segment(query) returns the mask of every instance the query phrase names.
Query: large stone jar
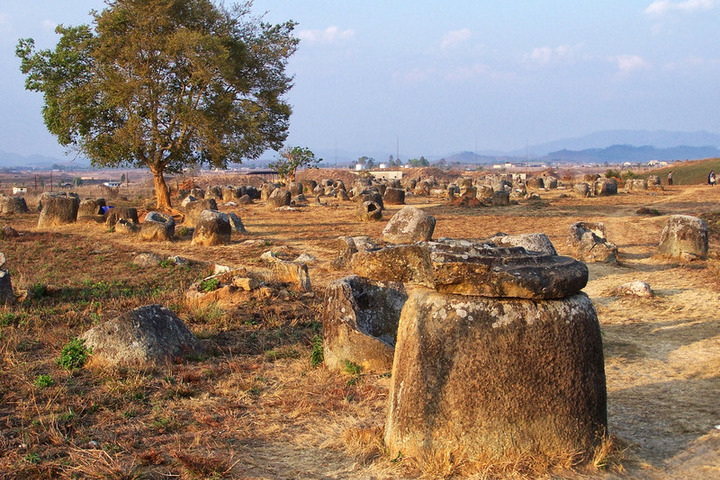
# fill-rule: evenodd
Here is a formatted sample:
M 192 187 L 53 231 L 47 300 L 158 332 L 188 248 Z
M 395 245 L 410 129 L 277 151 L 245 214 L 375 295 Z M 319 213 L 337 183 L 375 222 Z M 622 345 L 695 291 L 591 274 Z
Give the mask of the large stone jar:
M 428 285 L 413 288 L 401 314 L 393 366 L 385 440 L 391 456 L 437 458 L 448 453 L 470 461 L 502 460 L 539 455 L 549 459 L 588 458 L 605 433 L 607 424 L 604 364 L 600 330 L 596 312 L 589 298 L 579 290 L 587 280 L 587 270 L 580 269 L 571 259 L 549 255 L 526 254 L 532 261 L 521 270 L 514 268 L 510 272 L 537 277 L 531 284 L 538 286 L 537 295 L 513 288 L 474 289 L 475 294 L 463 295 L 465 288 L 452 293 L 437 291 L 445 269 L 457 270 L 460 264 L 493 265 L 491 270 L 500 272 L 508 261 L 522 263 L 523 250 L 473 246 L 464 254 L 459 243 L 452 248 L 457 255 L 454 261 L 447 245 L 439 245 L 444 253 L 432 252 L 435 289 Z M 555 283 L 566 288 L 540 289 L 550 280 L 564 275 L 576 280 Z M 493 293 L 502 291 L 522 293 L 523 298 Z M 499 282 L 512 276 L 497 276 Z M 554 268 L 542 267 L 546 262 Z

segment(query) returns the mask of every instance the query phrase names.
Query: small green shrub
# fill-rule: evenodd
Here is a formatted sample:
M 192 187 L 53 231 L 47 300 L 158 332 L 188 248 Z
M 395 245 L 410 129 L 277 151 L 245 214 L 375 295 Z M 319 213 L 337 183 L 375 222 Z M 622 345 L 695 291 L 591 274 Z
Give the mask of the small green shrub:
M 17 319 L 17 315 L 13 312 L 6 312 L 1 314 L 0 315 L 0 327 L 5 327 L 10 326 L 16 324 Z
M 55 383 L 54 382 L 51 376 L 46 374 L 41 374 L 36 377 L 33 383 L 38 388 L 46 388 L 51 386 Z
M 187 236 L 190 232 L 190 230 L 186 227 L 182 226 L 177 232 L 178 236 L 182 237 Z
M 63 368 L 70 370 L 71 369 L 81 368 L 87 362 L 92 350 L 84 346 L 84 340 L 73 338 L 62 349 L 60 356 L 57 360 L 57 364 Z
M 357 376 L 361 374 L 362 370 L 361 366 L 355 363 L 348 360 L 343 360 L 343 371 L 348 374 L 353 376 Z
M 619 170 L 608 169 L 605 173 L 605 177 L 608 178 L 620 178 L 621 176 L 621 174 Z
M 28 289 L 29 295 L 33 298 L 41 298 L 47 295 L 47 286 L 42 283 L 38 282 L 31 285 Z
M 30 464 L 36 464 L 40 463 L 40 457 L 37 453 L 33 452 L 29 452 L 31 453 L 26 454 L 24 458 L 25 461 Z
M 214 277 L 212 278 L 206 279 L 200 282 L 199 289 L 205 292 L 210 292 L 216 290 L 219 286 L 220 282 L 218 278 Z
M 322 364 L 324 360 L 323 338 L 319 335 L 315 335 L 312 339 L 312 351 L 310 357 L 311 366 L 316 367 Z

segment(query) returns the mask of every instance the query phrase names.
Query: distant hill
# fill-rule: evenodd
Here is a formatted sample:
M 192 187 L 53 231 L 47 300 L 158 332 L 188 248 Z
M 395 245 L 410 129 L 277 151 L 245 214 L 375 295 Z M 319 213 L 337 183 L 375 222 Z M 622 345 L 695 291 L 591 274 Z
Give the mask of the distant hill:
M 10 152 L 0 151 L 0 168 L 34 168 L 43 169 L 50 168 L 54 165 L 70 166 L 74 168 L 84 168 L 89 166 L 89 162 L 85 159 L 59 158 L 36 155 L 25 156 Z
M 720 158 L 709 158 L 704 160 L 679 162 L 667 167 L 651 170 L 640 176 L 646 177 L 651 174 L 660 176 L 664 183 L 668 173 L 672 171 L 675 185 L 706 184 L 708 175 L 710 171 L 720 172 Z
M 639 163 L 644 163 L 652 160 L 667 161 L 693 159 L 702 159 L 720 156 L 720 150 L 713 146 L 702 146 L 698 147 L 688 146 L 678 146 L 666 148 L 657 148 L 653 146 L 645 146 L 637 147 L 630 145 L 614 145 L 603 149 L 595 148 L 576 151 L 565 149 L 550 153 L 541 159 L 545 162 L 576 163 L 622 163 L 626 162 Z
M 525 157 L 518 157 L 500 154 L 496 155 L 487 155 L 475 154 L 474 152 L 464 151 L 463 152 L 455 153 L 444 158 L 448 164 L 458 163 L 463 164 L 491 164 L 501 162 L 510 162 L 517 163 L 515 162 L 525 161 Z
M 605 149 L 615 145 L 652 146 L 659 149 L 671 148 L 681 145 L 693 147 L 713 146 L 720 147 L 720 135 L 709 133 L 704 131 L 690 132 L 683 132 L 659 130 L 655 131 L 635 130 L 610 130 L 596 132 L 580 137 L 563 139 L 527 147 L 527 153 L 537 156 L 543 156 L 555 151 L 567 150 Z M 516 150 L 508 154 L 524 158 L 526 150 Z

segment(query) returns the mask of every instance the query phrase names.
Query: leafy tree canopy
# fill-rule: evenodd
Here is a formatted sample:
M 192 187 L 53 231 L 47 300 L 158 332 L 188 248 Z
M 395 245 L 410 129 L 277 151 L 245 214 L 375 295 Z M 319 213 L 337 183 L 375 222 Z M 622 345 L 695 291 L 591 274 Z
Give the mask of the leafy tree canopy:
M 268 164 L 268 167 L 278 172 L 280 179 L 283 184 L 294 181 L 297 169 L 303 167 L 314 167 L 323 160 L 316 158 L 314 153 L 309 148 L 305 147 L 296 146 L 291 148 L 289 147 L 280 152 L 280 158 L 275 162 Z
M 285 73 L 287 61 L 297 48 L 298 39 L 292 36 L 294 21 L 272 25 L 250 15 L 251 2 L 226 8 L 209 0 L 108 0 L 106 10 L 91 13 L 93 26 L 56 27 L 60 39 L 54 50 L 36 50 L 33 39 L 20 39 L 16 49 L 26 81 L 26 89 L 44 93 L 43 117 L 49 131 L 54 134 L 62 145 L 75 149 L 97 166 L 128 166 L 149 168 L 153 172 L 158 209 L 170 209 L 170 200 L 163 173 L 179 173 L 185 168 L 205 164 L 224 169 L 228 163 L 256 158 L 267 149 L 280 149 L 287 135 L 291 108 L 282 97 L 292 86 L 292 78 Z

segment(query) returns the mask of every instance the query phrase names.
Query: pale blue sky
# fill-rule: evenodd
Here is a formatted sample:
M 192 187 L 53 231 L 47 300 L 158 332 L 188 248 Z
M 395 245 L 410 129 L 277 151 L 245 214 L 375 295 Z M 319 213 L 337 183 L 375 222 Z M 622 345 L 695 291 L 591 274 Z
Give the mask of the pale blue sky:
M 497 1 L 435 1 L 409 0 L 381 1 L 255 0 L 254 10 L 273 23 L 290 19 L 300 22 L 295 33 L 303 40 L 288 69 L 295 74 L 295 86 L 287 97 L 294 108 L 288 144 L 308 146 L 317 151 L 345 150 L 361 154 L 394 153 L 399 138 L 401 157 L 445 155 L 464 150 L 511 150 L 538 143 L 610 129 L 655 129 L 720 132 L 720 0 Z M 51 28 L 58 23 L 73 25 L 89 22 L 88 10 L 104 8 L 102 0 L 0 0 L 0 150 L 29 154 L 59 155 L 62 150 L 41 124 L 41 95 L 25 91 L 13 49 L 19 37 L 33 37 L 41 48 L 54 46 L 57 39 Z

